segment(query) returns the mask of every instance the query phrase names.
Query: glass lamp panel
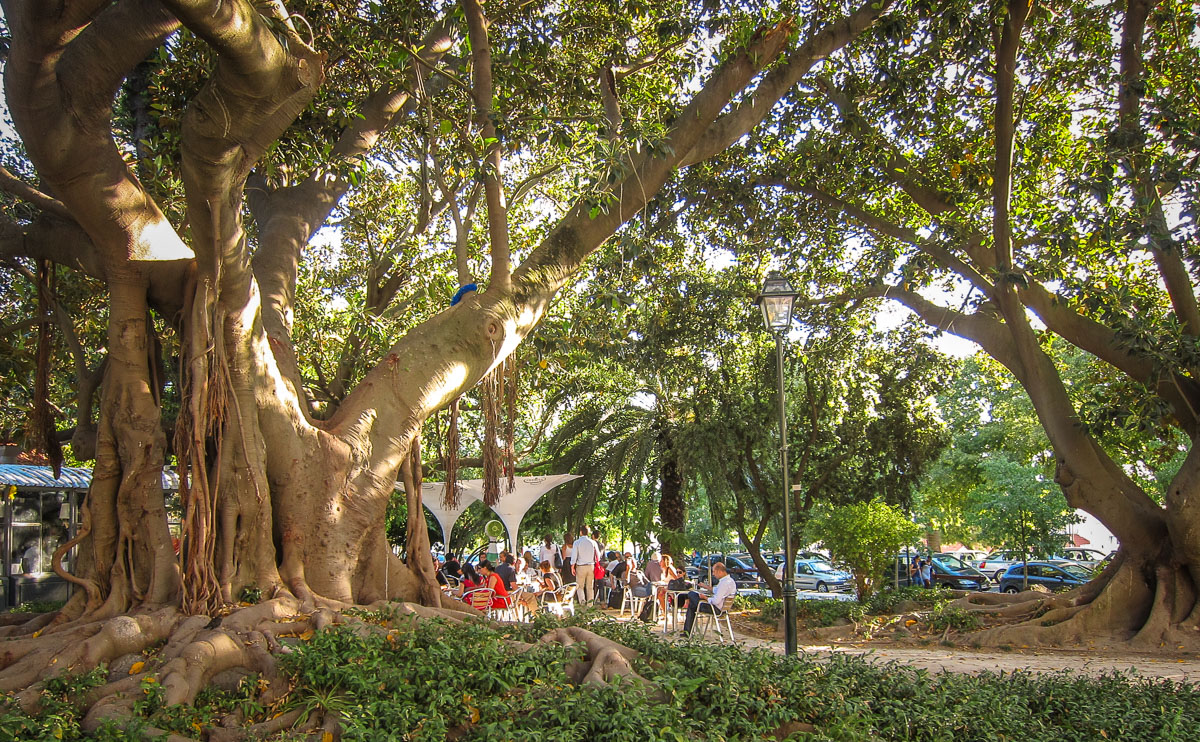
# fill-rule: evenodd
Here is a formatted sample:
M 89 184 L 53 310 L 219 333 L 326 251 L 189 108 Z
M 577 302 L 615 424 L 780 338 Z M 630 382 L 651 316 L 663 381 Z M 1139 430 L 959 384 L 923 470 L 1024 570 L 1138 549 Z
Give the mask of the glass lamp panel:
M 775 296 L 763 295 L 762 305 L 765 323 L 771 330 L 778 331 L 785 330 L 791 322 L 793 297 L 789 295 Z

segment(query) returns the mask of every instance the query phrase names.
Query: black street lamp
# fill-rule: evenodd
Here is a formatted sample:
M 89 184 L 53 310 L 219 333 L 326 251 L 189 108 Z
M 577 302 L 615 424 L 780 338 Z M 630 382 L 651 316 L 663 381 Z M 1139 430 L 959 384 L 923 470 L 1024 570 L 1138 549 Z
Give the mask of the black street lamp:
M 762 311 L 765 325 L 775 337 L 777 356 L 781 469 L 783 484 L 784 522 L 784 549 L 783 592 L 786 654 L 793 656 L 797 654 L 795 567 L 792 545 L 791 518 L 791 490 L 789 469 L 784 382 L 784 356 L 783 345 L 784 335 L 791 327 L 794 303 L 798 294 L 788 280 L 780 273 L 773 271 L 768 274 L 756 302 Z

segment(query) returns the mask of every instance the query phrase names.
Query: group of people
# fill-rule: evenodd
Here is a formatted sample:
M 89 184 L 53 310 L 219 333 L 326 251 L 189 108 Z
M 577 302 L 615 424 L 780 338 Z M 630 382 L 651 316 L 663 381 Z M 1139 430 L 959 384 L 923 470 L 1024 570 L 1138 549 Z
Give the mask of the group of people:
M 592 537 L 591 529 L 583 525 L 575 539 L 566 534 L 561 545 L 555 544 L 552 536 L 546 534 L 536 556 L 529 549 L 518 556 L 503 550 L 496 564 L 486 559 L 473 566 L 450 556 L 439 566 L 438 580 L 448 592 L 459 598 L 477 588 L 490 588 L 493 592 L 491 608 L 499 610 L 521 605 L 530 613 L 538 612 L 540 596 L 548 593 L 559 594 L 565 584 L 577 584 L 575 599 L 587 606 L 596 601 L 598 581 L 606 580 L 613 586 L 618 582 L 636 598 L 655 598 L 661 611 L 666 611 L 669 591 L 678 594 L 679 607 L 686 607 L 684 634 L 691 633 L 697 613 L 716 613 L 736 592 L 736 585 L 723 562 L 714 563 L 712 570 L 714 582 L 710 595 L 694 590 L 681 592 L 691 586 L 684 571 L 676 566 L 668 553 L 655 558 L 654 551 L 640 569 L 632 552 L 606 552 L 602 541 Z M 453 577 L 459 584 L 452 588 L 445 576 Z
M 933 588 L 932 559 L 917 557 L 912 564 L 910 571 L 910 580 L 913 585 L 919 585 L 926 588 Z
M 497 610 L 503 610 L 519 605 L 532 614 L 537 612 L 540 595 L 559 592 L 563 583 L 549 561 L 544 561 L 533 567 L 531 552 L 525 551 L 519 558 L 506 551 L 502 551 L 496 564 L 486 559 L 473 566 L 469 563 L 462 563 L 451 555 L 443 563 L 437 573 L 438 581 L 448 593 L 460 598 L 476 589 L 487 588 L 493 591 L 490 608 Z M 452 587 L 448 578 L 454 579 L 458 584 Z

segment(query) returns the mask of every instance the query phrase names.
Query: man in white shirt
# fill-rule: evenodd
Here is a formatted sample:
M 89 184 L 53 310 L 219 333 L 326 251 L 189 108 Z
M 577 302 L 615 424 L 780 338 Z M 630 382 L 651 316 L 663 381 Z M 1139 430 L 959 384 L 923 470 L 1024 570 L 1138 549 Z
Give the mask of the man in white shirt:
M 581 527 L 579 536 L 572 545 L 572 558 L 571 569 L 576 578 L 577 587 L 576 598 L 585 605 L 591 604 L 594 599 L 594 570 L 599 557 L 599 550 L 595 543 L 589 536 L 588 526 Z
M 737 588 L 724 563 L 717 561 L 712 566 L 712 574 L 718 580 L 713 589 L 711 597 L 702 602 L 700 593 L 692 591 L 687 594 L 687 610 L 683 632 L 686 636 L 691 634 L 697 612 L 711 613 L 715 614 L 728 608 L 728 602 L 736 592 Z

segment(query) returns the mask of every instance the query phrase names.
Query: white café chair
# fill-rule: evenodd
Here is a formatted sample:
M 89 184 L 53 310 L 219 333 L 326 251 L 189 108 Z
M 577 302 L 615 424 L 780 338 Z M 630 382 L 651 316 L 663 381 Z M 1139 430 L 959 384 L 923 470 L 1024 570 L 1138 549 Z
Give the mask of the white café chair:
M 730 615 L 726 607 L 729 597 L 722 601 L 721 606 L 713 608 L 713 612 L 704 612 L 700 614 L 704 619 L 705 622 L 700 634 L 701 638 L 705 637 L 711 625 L 715 623 L 720 641 L 724 642 L 725 640 L 722 630 L 722 619 L 724 622 L 724 627 L 728 634 L 730 643 L 734 640 L 730 617 Z

